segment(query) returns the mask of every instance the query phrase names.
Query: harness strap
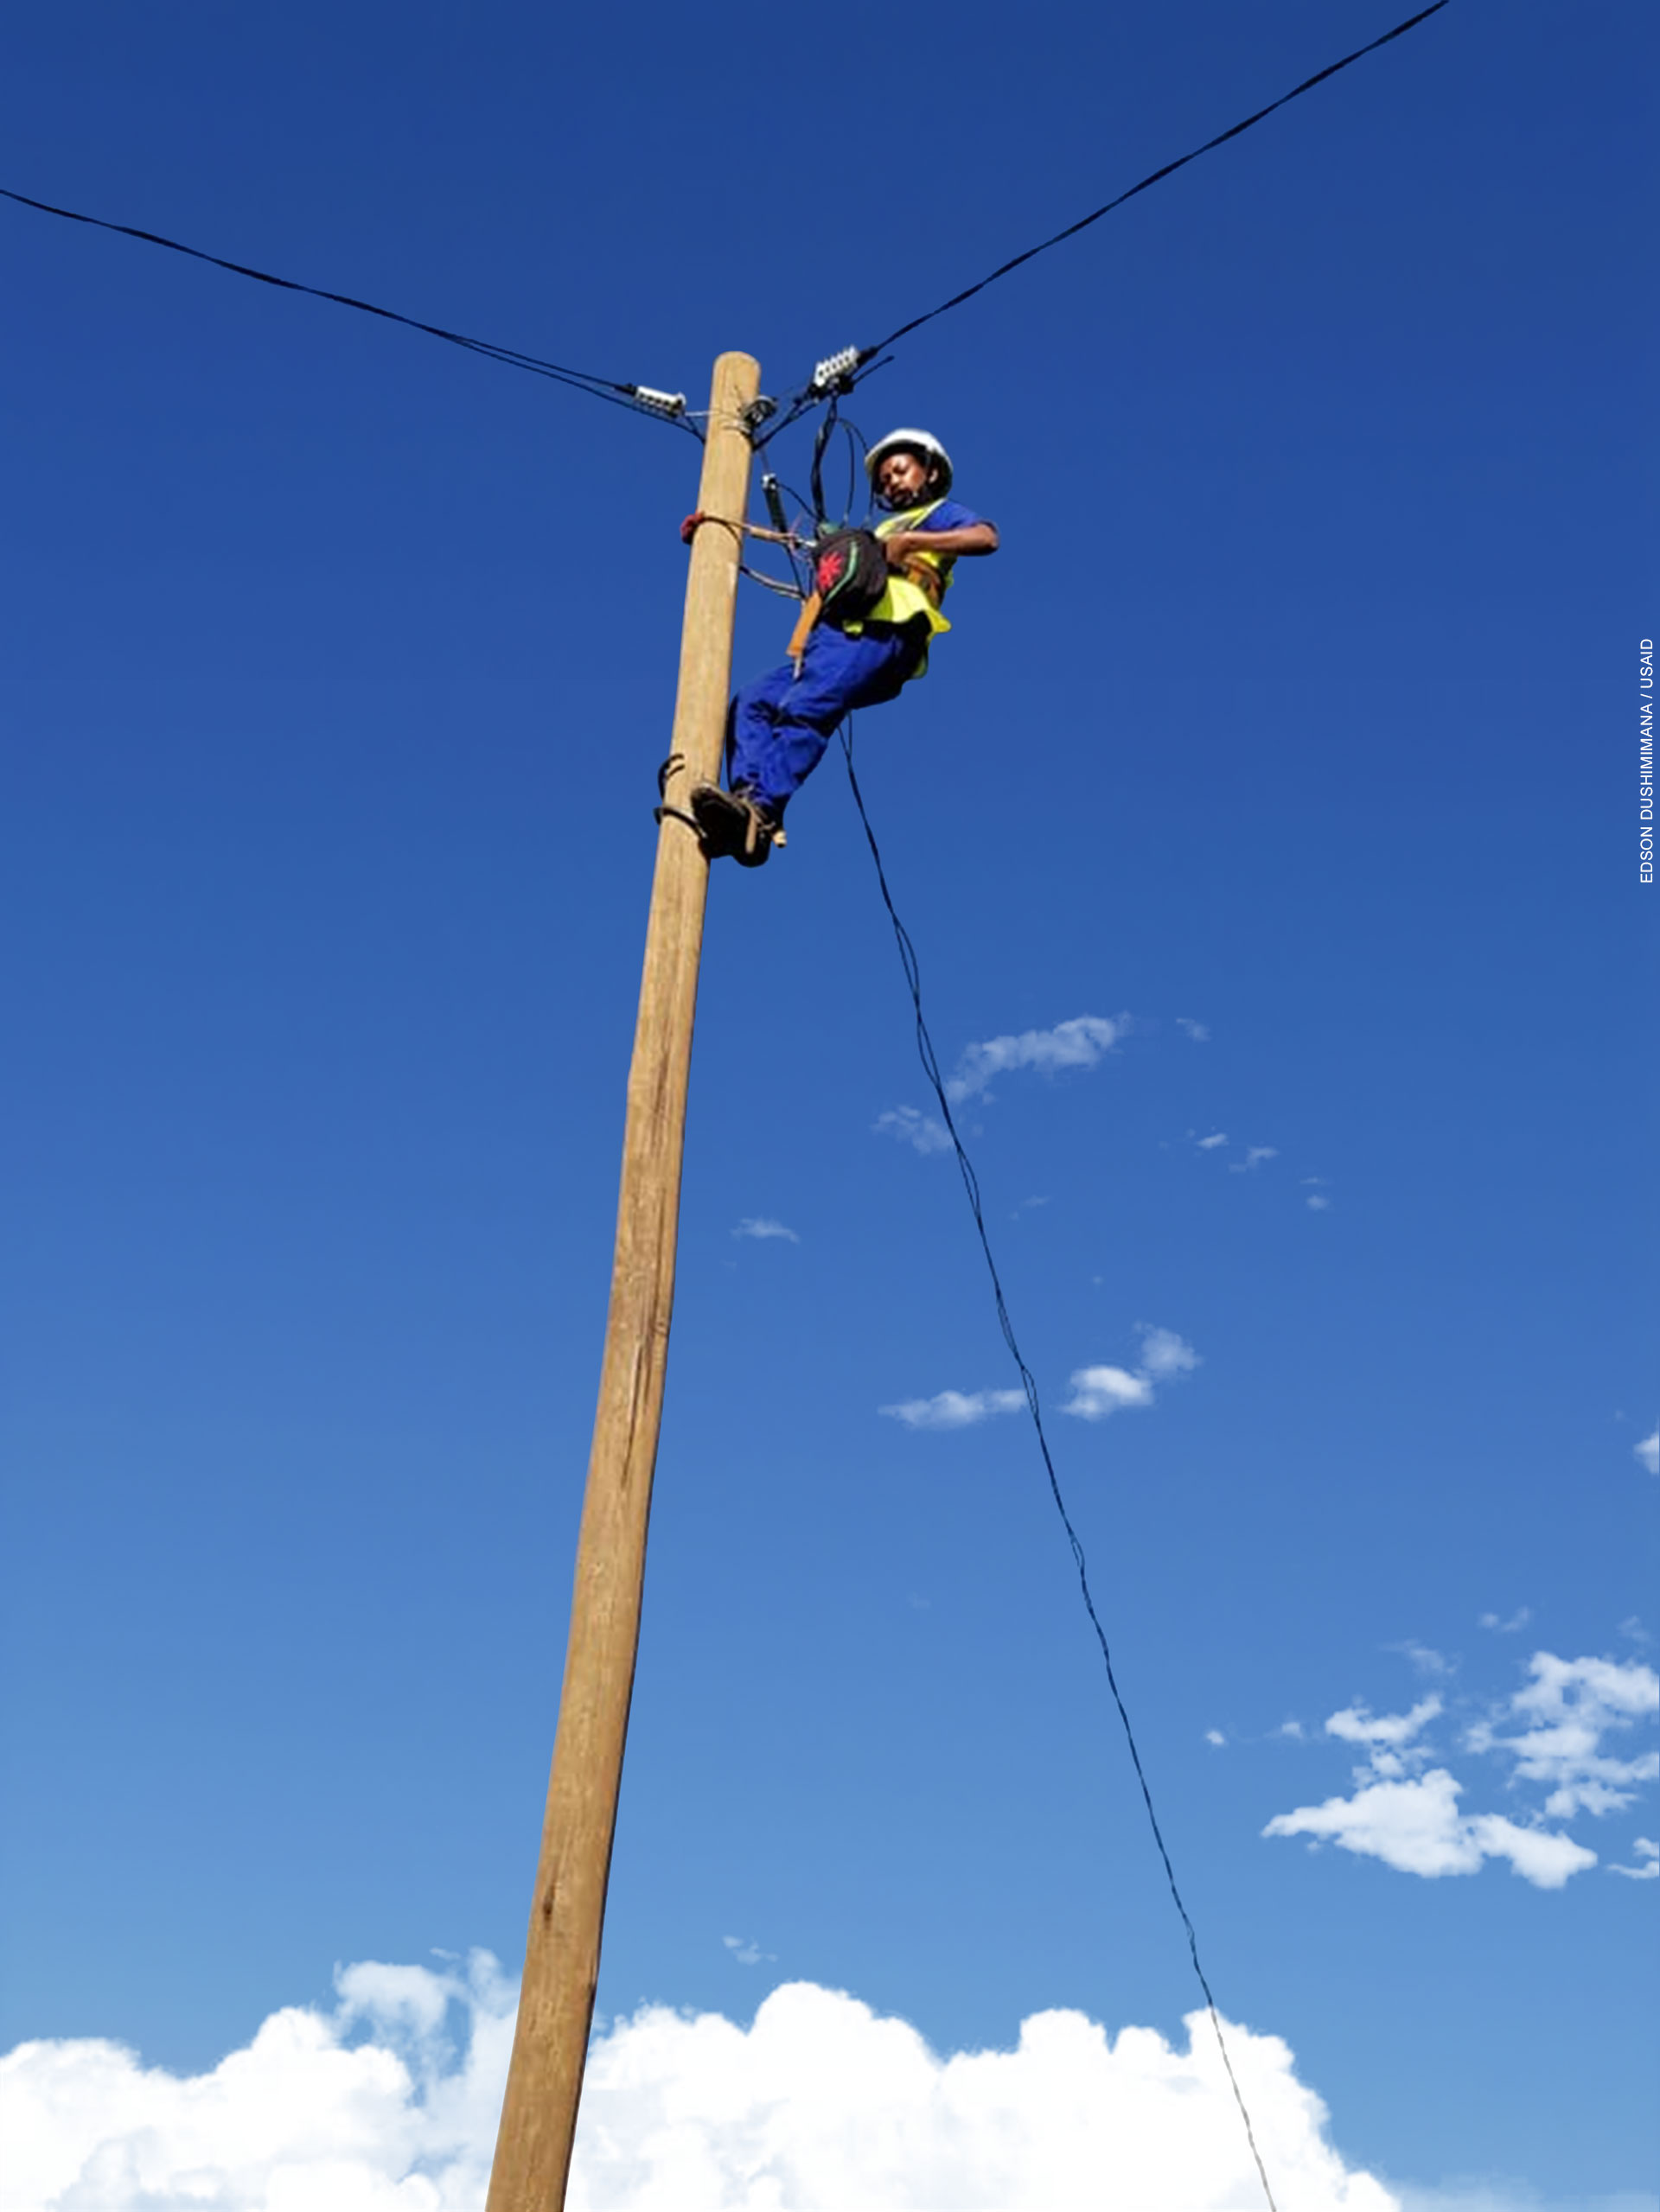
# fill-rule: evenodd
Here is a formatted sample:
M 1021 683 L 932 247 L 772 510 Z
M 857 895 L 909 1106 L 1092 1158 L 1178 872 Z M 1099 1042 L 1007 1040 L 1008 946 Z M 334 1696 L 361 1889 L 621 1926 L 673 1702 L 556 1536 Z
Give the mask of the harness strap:
M 941 571 L 923 556 L 918 554 L 907 557 L 897 564 L 893 572 L 903 576 L 920 589 L 934 608 L 939 609 L 943 596 L 945 579 Z
M 822 605 L 822 596 L 815 590 L 805 601 L 792 633 L 787 650 L 788 658 L 795 663 L 798 677 L 809 637 L 818 621 Z

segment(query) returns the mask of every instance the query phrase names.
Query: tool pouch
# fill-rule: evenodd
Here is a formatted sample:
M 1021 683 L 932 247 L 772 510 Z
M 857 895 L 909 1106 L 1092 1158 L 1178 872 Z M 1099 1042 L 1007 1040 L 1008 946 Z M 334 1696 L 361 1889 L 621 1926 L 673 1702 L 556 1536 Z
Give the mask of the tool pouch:
M 839 628 L 866 619 L 887 590 L 889 572 L 884 550 L 873 532 L 859 529 L 840 529 L 827 533 L 817 541 L 813 551 L 814 593 L 819 602 L 818 619 Z

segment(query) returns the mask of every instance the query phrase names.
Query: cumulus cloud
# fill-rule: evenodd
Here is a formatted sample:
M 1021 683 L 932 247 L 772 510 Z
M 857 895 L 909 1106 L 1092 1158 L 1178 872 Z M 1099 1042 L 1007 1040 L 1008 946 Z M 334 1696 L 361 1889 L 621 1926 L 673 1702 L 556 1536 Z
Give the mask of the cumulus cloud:
M 1130 1017 L 1123 1015 L 1112 1019 L 1086 1015 L 1064 1021 L 1050 1029 L 1004 1036 L 969 1045 L 961 1056 L 954 1074 L 946 1085 L 946 1092 L 954 1105 L 982 1093 L 999 1074 L 1032 1068 L 1049 1075 L 1066 1068 L 1092 1068 L 1130 1028 Z
M 1075 1370 L 1070 1378 L 1072 1396 L 1062 1405 L 1062 1412 L 1084 1419 L 1099 1420 L 1125 1408 L 1149 1406 L 1155 1402 L 1154 1386 L 1189 1371 L 1200 1364 L 1200 1355 L 1173 1330 L 1143 1324 L 1140 1359 L 1134 1371 L 1108 1364 Z
M 1209 1042 L 1210 1034 L 1208 1025 L 1189 1017 L 1177 1017 L 1175 1024 L 1184 1032 L 1192 1042 Z
M 1574 1873 L 1596 1864 L 1596 1854 L 1562 1834 L 1519 1826 L 1499 1815 L 1462 1816 L 1457 1803 L 1463 1786 L 1443 1767 L 1416 1778 L 1370 1782 L 1349 1796 L 1274 1817 L 1261 1832 L 1267 1837 L 1309 1836 L 1358 1854 L 1376 1857 L 1394 1868 L 1427 1877 L 1477 1872 L 1486 1858 L 1509 1859 L 1516 1872 L 1539 1888 L 1561 1888 Z
M 1329 1210 L 1331 1201 L 1326 1196 L 1318 1192 L 1309 1195 L 1305 1202 L 1309 1210 Z
M 1632 1851 L 1641 1863 L 1638 1866 L 1612 1865 L 1608 1871 L 1631 1878 L 1641 1880 L 1660 1878 L 1660 1844 L 1647 1837 L 1638 1836 L 1633 1839 Z
M 1070 1378 L 1071 1394 L 1060 1409 L 1066 1413 L 1094 1422 L 1127 1407 L 1147 1407 L 1155 1402 L 1155 1386 L 1200 1365 L 1200 1355 L 1173 1330 L 1142 1324 L 1140 1362 L 1133 1371 L 1116 1366 L 1097 1366 L 1075 1370 Z M 977 1425 L 988 1418 L 1023 1410 L 1026 1403 L 1024 1392 L 1013 1389 L 963 1392 L 948 1389 L 930 1397 L 920 1397 L 880 1406 L 878 1412 L 916 1430 L 954 1430 Z
M 1515 1634 L 1529 1623 L 1532 1617 L 1530 1608 L 1523 1606 L 1506 1621 L 1495 1613 L 1486 1613 L 1479 1617 L 1478 1625 L 1498 1634 Z
M 1022 1410 L 1026 1403 L 1023 1391 L 1012 1389 L 965 1393 L 947 1389 L 932 1397 L 915 1399 L 880 1407 L 878 1411 L 912 1429 L 951 1430 L 976 1425 L 990 1418 Z
M 1209 1151 L 1226 1145 L 1229 1139 L 1225 1132 L 1216 1132 L 1205 1137 L 1194 1139 L 1198 1148 Z
M 1660 1712 L 1660 1676 L 1640 1661 L 1626 1665 L 1592 1656 L 1567 1661 L 1542 1650 L 1529 1662 L 1530 1682 L 1510 1700 L 1504 1715 L 1523 1723 L 1520 1734 L 1504 1735 L 1502 1720 L 1484 1719 L 1470 1729 L 1465 1741 L 1472 1750 L 1507 1752 L 1515 1758 L 1514 1780 L 1548 1784 L 1544 1810 L 1548 1817 L 1567 1819 L 1580 1808 L 1599 1815 L 1630 1805 L 1637 1785 L 1660 1778 L 1660 1752 L 1650 1751 L 1625 1761 L 1610 1756 L 1602 1749 L 1605 1737 L 1632 1728 Z
M 1660 1475 L 1660 1425 L 1657 1425 L 1657 1429 L 1633 1447 L 1634 1455 L 1650 1475 Z
M 1013 2049 L 939 2055 L 906 2023 L 814 1984 L 790 1983 L 769 1994 L 747 2030 L 719 2016 L 648 2006 L 597 2036 L 591 2050 L 568 2201 L 572 2212 L 798 2212 L 854 2203 L 872 2212 L 1093 2212 L 1108 2196 L 1141 2212 L 1219 2212 L 1258 2200 L 1255 2172 L 1207 2017 L 1190 2015 L 1185 2048 L 1142 2027 L 1109 2033 L 1076 2011 L 1041 2012 L 1024 2023 Z M 482 2202 L 512 2027 L 512 1996 L 491 1961 L 476 1959 L 466 1977 L 417 1968 L 356 1967 L 357 2009 L 281 2011 L 214 2070 L 188 2078 L 148 2068 L 118 2045 L 85 2041 L 25 2043 L 0 2062 L 8 2152 L 5 2203 L 22 2212 L 129 2212 L 188 2205 L 236 2212 L 477 2212 Z M 1327 2113 L 1279 2038 L 1227 2024 L 1229 2052 L 1281 2202 L 1333 2212 L 1400 2212 L 1399 2200 L 1371 2176 L 1346 2165 L 1327 2139 Z
M 780 1240 L 796 1244 L 800 1242 L 799 1234 L 781 1221 L 769 1217 L 745 1217 L 730 1233 L 735 1237 L 760 1240 Z
M 24 2043 L 0 2060 L 0 2129 L 8 2147 L 1 2202 L 13 2212 L 153 2212 L 189 2206 L 220 2212 L 475 2212 L 483 2201 L 517 1996 L 488 1954 L 476 1953 L 463 1970 L 359 1964 L 336 1974 L 337 2005 L 330 2013 L 295 2006 L 271 2014 L 247 2046 L 195 2077 L 144 2067 L 132 2051 L 101 2039 Z
M 1590 1657 L 1567 1661 L 1541 1651 L 1529 1661 L 1528 1682 L 1490 1714 L 1464 1729 L 1462 1743 L 1467 1751 L 1505 1755 L 1512 1763 L 1510 1788 L 1542 1787 L 1548 1794 L 1523 1823 L 1493 1814 L 1465 1814 L 1459 1808 L 1463 1786 L 1444 1764 L 1422 1772 L 1433 1753 L 1424 1733 L 1446 1709 L 1440 1693 L 1427 1696 L 1405 1713 L 1376 1716 L 1358 1702 L 1330 1716 L 1325 1734 L 1363 1749 L 1367 1761 L 1353 1771 L 1354 1792 L 1274 1817 L 1262 1833 L 1267 1836 L 1306 1835 L 1423 1877 L 1475 1872 L 1487 1858 L 1506 1859 L 1522 1877 L 1541 1888 L 1559 1888 L 1574 1874 L 1597 1864 L 1597 1853 L 1544 1822 L 1567 1820 L 1580 1811 L 1601 1815 L 1629 1805 L 1638 1785 L 1660 1775 L 1660 1753 L 1615 1758 L 1604 1747 L 1608 1734 L 1634 1728 L 1660 1710 L 1660 1680 L 1648 1667 Z M 1647 1879 L 1643 1866 L 1614 1870 Z
M 1249 1172 L 1266 1162 L 1279 1157 L 1278 1148 L 1271 1145 L 1248 1146 L 1244 1161 L 1232 1163 L 1230 1172 Z
M 1440 1696 L 1433 1694 L 1421 1701 L 1406 1714 L 1374 1717 L 1365 1705 L 1358 1704 L 1331 1715 L 1325 1724 L 1326 1733 L 1343 1740 L 1382 1749 L 1393 1757 L 1401 1756 L 1427 1724 L 1444 1710 Z
M 1098 1420 L 1124 1408 L 1152 1406 L 1155 1395 L 1149 1378 L 1112 1366 L 1099 1366 L 1076 1370 L 1070 1378 L 1073 1395 L 1062 1406 L 1062 1412 L 1087 1420 Z
M 888 1134 L 908 1144 L 923 1156 L 953 1150 L 951 1135 L 942 1121 L 911 1106 L 905 1106 L 884 1111 L 872 1125 L 876 1132 Z

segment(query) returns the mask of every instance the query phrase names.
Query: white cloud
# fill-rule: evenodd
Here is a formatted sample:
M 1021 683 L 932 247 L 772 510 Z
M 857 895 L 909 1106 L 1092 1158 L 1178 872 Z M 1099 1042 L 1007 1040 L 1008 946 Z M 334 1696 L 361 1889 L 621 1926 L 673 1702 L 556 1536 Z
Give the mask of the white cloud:
M 897 1419 L 911 1429 L 949 1430 L 973 1425 L 997 1415 L 1015 1412 L 1026 1405 L 1023 1390 L 993 1390 L 967 1393 L 948 1389 L 930 1398 L 917 1399 L 878 1407 L 880 1414 Z
M 730 1232 L 733 1236 L 760 1240 L 783 1240 L 796 1245 L 800 1242 L 799 1234 L 781 1221 L 768 1217 L 745 1217 Z
M 776 1962 L 776 1954 L 763 1953 L 753 1939 L 726 1935 L 721 1941 L 737 1963 L 746 1966 L 752 1966 L 763 1962 Z
M 1657 1425 L 1657 1429 L 1633 1447 L 1634 1455 L 1650 1475 L 1660 1475 L 1660 1425 Z
M 1660 1676 L 1640 1661 L 1626 1665 L 1591 1656 L 1567 1661 L 1542 1650 L 1529 1662 L 1532 1680 L 1510 1700 L 1505 1712 L 1524 1724 L 1521 1734 L 1504 1736 L 1492 1719 L 1478 1722 L 1468 1733 L 1465 1743 L 1473 1751 L 1509 1751 L 1516 1759 L 1514 1780 L 1549 1784 L 1544 1811 L 1548 1817 L 1567 1818 L 1580 1808 L 1599 1815 L 1630 1804 L 1637 1784 L 1660 1777 L 1660 1752 L 1649 1752 L 1630 1760 L 1613 1759 L 1602 1750 L 1603 1737 L 1615 1731 L 1625 1731 L 1660 1713 Z
M 949 1131 L 937 1118 L 925 1114 L 912 1106 L 906 1106 L 884 1111 L 872 1126 L 876 1131 L 891 1135 L 924 1156 L 953 1150 L 953 1143 Z
M 954 1105 L 984 1093 L 991 1081 L 1002 1074 L 1029 1068 L 1050 1074 L 1063 1068 L 1094 1067 L 1130 1027 L 1130 1017 L 1123 1015 L 1113 1019 L 1090 1016 L 1074 1017 L 1046 1030 L 1031 1030 L 970 1044 L 960 1057 L 955 1074 L 946 1083 L 946 1093 Z
M 1465 1815 L 1458 1807 L 1463 1785 L 1443 1766 L 1420 1772 L 1431 1753 L 1422 1732 L 1446 1710 L 1440 1694 L 1431 1693 L 1403 1714 L 1376 1716 L 1358 1703 L 1329 1717 L 1325 1733 L 1364 1749 L 1367 1763 L 1354 1771 L 1355 1794 L 1277 1816 L 1262 1833 L 1268 1836 L 1307 1835 L 1423 1877 L 1475 1872 L 1485 1858 L 1507 1858 L 1518 1874 L 1538 1887 L 1560 1888 L 1573 1874 L 1597 1863 L 1597 1853 L 1542 1824 L 1547 1820 L 1567 1820 L 1581 1810 L 1599 1815 L 1630 1804 L 1636 1785 L 1660 1775 L 1660 1753 L 1623 1761 L 1607 1756 L 1602 1740 L 1612 1731 L 1631 1729 L 1660 1711 L 1660 1680 L 1648 1667 L 1588 1657 L 1567 1661 L 1540 1651 L 1529 1661 L 1528 1683 L 1491 1715 L 1465 1730 L 1462 1742 L 1469 1751 L 1506 1754 L 1515 1762 L 1510 1786 L 1544 1785 L 1548 1794 L 1525 1825 L 1493 1814 Z M 1523 1724 L 1518 1733 L 1500 1732 L 1506 1720 Z M 1613 1870 L 1648 1879 L 1644 1867 Z
M 1084 1419 L 1098 1420 L 1124 1408 L 1149 1406 L 1154 1402 L 1154 1393 L 1148 1377 L 1111 1366 L 1099 1366 L 1076 1370 L 1070 1379 L 1074 1395 L 1062 1406 L 1062 1412 Z
M 1660 1878 L 1660 1844 L 1647 1837 L 1638 1836 L 1633 1839 L 1632 1851 L 1643 1863 L 1636 1867 L 1612 1865 L 1608 1871 L 1631 1878 L 1641 1880 Z
M 1523 1605 L 1509 1620 L 1501 1619 L 1496 1613 L 1486 1613 L 1480 1617 L 1478 1624 L 1497 1634 L 1510 1634 L 1517 1632 L 1528 1624 L 1532 1617 L 1530 1608 Z
M 1141 1358 L 1134 1372 L 1108 1364 L 1075 1370 L 1070 1378 L 1073 1395 L 1060 1407 L 1063 1412 L 1089 1420 L 1099 1420 L 1125 1408 L 1150 1406 L 1156 1400 L 1153 1385 L 1173 1378 L 1200 1365 L 1200 1355 L 1174 1331 L 1142 1323 Z
M 1446 1769 L 1438 1768 L 1414 1780 L 1378 1780 L 1361 1786 L 1350 1799 L 1335 1798 L 1274 1818 L 1261 1832 L 1266 1837 L 1306 1835 L 1361 1855 L 1376 1857 L 1393 1868 L 1427 1877 L 1476 1872 L 1487 1858 L 1508 1859 L 1516 1873 L 1538 1888 L 1561 1888 L 1573 1874 L 1596 1863 L 1596 1854 L 1564 1835 L 1519 1826 L 1498 1815 L 1462 1816 L 1457 1807 L 1462 1787 Z
M 1184 1032 L 1191 1041 L 1201 1043 L 1209 1041 L 1210 1033 L 1206 1024 L 1189 1017 L 1177 1017 L 1175 1024 Z
M 1201 1138 L 1196 1138 L 1197 1148 L 1209 1151 L 1226 1145 L 1229 1141 L 1226 1132 L 1216 1132 Z
M 336 1974 L 340 2003 L 331 2014 L 295 2007 L 271 2014 L 247 2046 L 194 2078 L 144 2067 L 131 2051 L 101 2039 L 24 2043 L 0 2060 L 0 2129 L 8 2147 L 0 2202 L 10 2212 L 170 2212 L 186 2206 L 225 2212 L 476 2212 L 483 2197 L 512 2030 L 514 1993 L 488 1954 L 475 1954 L 465 1973 L 363 1963 Z M 457 2017 L 464 2031 L 459 2053 L 444 2030 Z
M 1279 1156 L 1278 1148 L 1271 1145 L 1248 1146 L 1245 1158 L 1242 1162 L 1232 1163 L 1230 1172 L 1249 1172 L 1262 1163 Z
M 1127 2026 L 1114 2037 L 1076 2011 L 1041 2012 L 1023 2024 L 1014 2049 L 940 2056 L 909 2025 L 837 1992 L 792 1982 L 766 1998 L 748 2030 L 720 2017 L 648 2006 L 597 2036 L 590 2054 L 568 2202 L 572 2212 L 794 2212 L 855 2203 L 868 2212 L 1095 2212 L 1108 2194 L 1140 2212 L 1219 2212 L 1257 2201 L 1255 2170 L 1206 2016 L 1190 2015 L 1184 2049 L 1150 2030 Z M 9 2212 L 476 2212 L 482 2203 L 513 2023 L 513 1996 L 489 1960 L 476 1957 L 468 1978 L 418 1968 L 355 1967 L 356 2009 L 283 2011 L 215 2069 L 190 2078 L 146 2068 L 118 2045 L 87 2040 L 26 2043 L 0 2060 Z M 1281 2202 L 1333 2212 L 1399 2212 L 1399 2200 L 1372 2177 L 1347 2166 L 1326 2139 L 1327 2113 L 1280 2039 L 1228 2024 L 1229 2049 Z
M 1175 1332 L 1160 1327 L 1143 1325 L 1141 1349 L 1140 1373 L 1160 1380 L 1195 1369 L 1201 1363 L 1200 1355 Z
M 1363 1705 L 1347 1708 L 1331 1716 L 1325 1724 L 1326 1734 L 1367 1748 L 1368 1767 L 1356 1770 L 1356 1780 L 1399 1779 L 1421 1767 L 1429 1755 L 1427 1747 L 1413 1743 L 1413 1738 L 1444 1709 L 1440 1695 L 1430 1695 L 1405 1715 L 1374 1717 Z
M 1363 1704 L 1346 1708 L 1331 1716 L 1325 1724 L 1327 1733 L 1349 1742 L 1384 1748 L 1398 1755 L 1430 1720 L 1439 1716 L 1444 1707 L 1440 1695 L 1431 1694 L 1403 1715 L 1372 1716 Z
M 1206 1731 L 1204 1737 L 1206 1743 L 1216 1748 L 1226 1747 L 1227 1740 L 1225 1734 L 1220 1731 L 1213 1728 Z
M 1306 1199 L 1306 1206 L 1312 1210 L 1330 1210 L 1331 1201 L 1321 1193 L 1312 1193 Z

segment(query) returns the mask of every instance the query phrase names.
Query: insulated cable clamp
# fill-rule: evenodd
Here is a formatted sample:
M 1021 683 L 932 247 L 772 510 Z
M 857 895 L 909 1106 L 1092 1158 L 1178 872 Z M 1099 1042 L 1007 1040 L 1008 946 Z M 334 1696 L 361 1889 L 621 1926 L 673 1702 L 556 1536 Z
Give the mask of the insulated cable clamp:
M 684 393 L 670 393 L 658 391 L 635 383 L 623 388 L 641 405 L 667 418 L 676 418 L 685 416 L 686 410 L 686 400 Z

